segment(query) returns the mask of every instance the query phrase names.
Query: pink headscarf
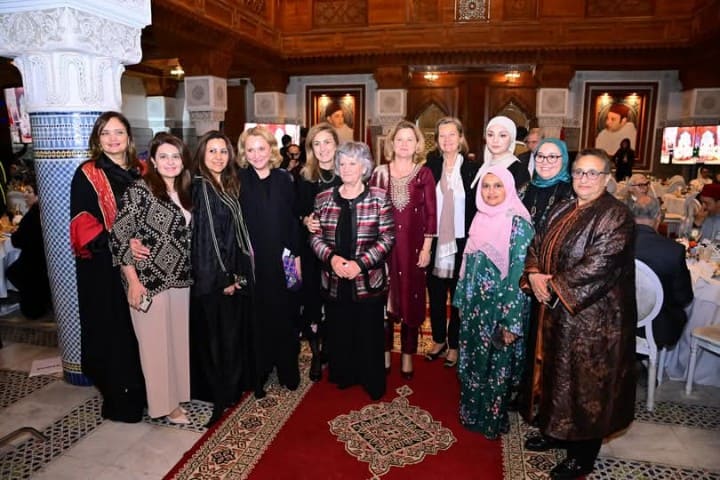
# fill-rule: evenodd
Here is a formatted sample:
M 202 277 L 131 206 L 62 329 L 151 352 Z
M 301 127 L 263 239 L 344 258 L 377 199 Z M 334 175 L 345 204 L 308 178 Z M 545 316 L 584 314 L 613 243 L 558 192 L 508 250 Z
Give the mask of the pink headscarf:
M 532 223 L 530 214 L 517 195 L 514 179 L 511 173 L 504 167 L 497 165 L 488 168 L 477 187 L 476 200 L 477 212 L 472 222 L 464 253 L 466 254 L 482 251 L 496 265 L 502 279 L 507 276 L 509 267 L 510 239 L 513 217 L 519 216 Z M 501 204 L 494 206 L 487 205 L 482 197 L 481 188 L 483 178 L 490 172 L 501 179 L 505 188 L 505 199 Z M 462 269 L 464 272 L 464 257 Z

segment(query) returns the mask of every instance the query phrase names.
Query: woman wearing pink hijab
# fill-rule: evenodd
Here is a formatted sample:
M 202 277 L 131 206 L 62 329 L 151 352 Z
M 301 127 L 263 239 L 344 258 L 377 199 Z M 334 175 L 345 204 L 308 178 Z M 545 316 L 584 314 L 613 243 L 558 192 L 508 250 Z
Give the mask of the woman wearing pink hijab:
M 519 280 L 523 272 L 527 248 L 534 235 L 530 214 L 517 196 L 513 176 L 503 165 L 488 167 L 480 178 L 476 198 L 477 211 L 470 228 L 453 304 L 460 310 L 460 325 L 458 374 L 461 386 L 460 421 L 468 429 L 480 432 L 489 439 L 495 439 L 508 428 L 507 405 L 512 389 L 521 380 L 529 309 L 529 297 L 519 289 Z

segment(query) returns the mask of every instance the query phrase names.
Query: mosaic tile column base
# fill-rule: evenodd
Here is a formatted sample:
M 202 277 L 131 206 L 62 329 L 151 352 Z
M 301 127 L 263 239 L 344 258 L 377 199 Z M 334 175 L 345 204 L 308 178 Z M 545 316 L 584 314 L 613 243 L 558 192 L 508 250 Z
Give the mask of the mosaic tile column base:
M 70 216 L 70 191 L 72 178 L 78 165 L 88 157 L 88 140 L 94 123 L 100 112 L 38 112 L 30 114 L 35 151 L 35 165 L 37 177 L 41 216 L 49 276 L 58 331 L 58 337 L 63 363 L 64 377 L 70 383 L 76 385 L 90 385 L 91 381 L 81 372 L 81 336 L 76 284 L 75 261 L 71 251 L 69 234 Z

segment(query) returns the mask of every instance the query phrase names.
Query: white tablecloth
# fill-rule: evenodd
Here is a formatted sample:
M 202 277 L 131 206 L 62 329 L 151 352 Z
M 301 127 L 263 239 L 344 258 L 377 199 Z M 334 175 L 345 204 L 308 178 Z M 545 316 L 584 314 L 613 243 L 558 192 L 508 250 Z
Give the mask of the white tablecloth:
M 8 295 L 7 291 L 9 283 L 13 289 L 15 288 L 7 281 L 5 273 L 7 269 L 12 263 L 16 261 L 20 254 L 20 250 L 14 247 L 12 244 L 9 236 L 0 236 L 0 261 L 2 265 L 0 267 L 0 298 L 6 298 Z
M 674 380 L 686 380 L 690 353 L 691 332 L 696 327 L 709 325 L 720 324 L 720 281 L 710 277 L 714 268 L 702 262 L 688 264 L 692 276 L 695 299 L 687 309 L 688 315 L 688 322 L 680 339 L 673 349 L 668 351 L 666 358 L 666 371 L 669 377 Z M 698 384 L 709 385 L 720 387 L 720 356 L 701 349 L 698 353 L 694 382 Z

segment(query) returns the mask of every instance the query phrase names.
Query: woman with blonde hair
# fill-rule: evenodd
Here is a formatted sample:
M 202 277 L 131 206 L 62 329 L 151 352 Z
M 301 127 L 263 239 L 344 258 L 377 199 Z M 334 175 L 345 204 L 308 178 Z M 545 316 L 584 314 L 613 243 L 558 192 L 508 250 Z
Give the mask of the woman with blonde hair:
M 238 142 L 238 153 L 239 177 L 241 182 L 240 201 L 253 249 L 255 264 L 255 318 L 254 331 L 258 380 L 255 386 L 255 396 L 260 398 L 265 395 L 264 384 L 272 369 L 276 366 L 280 384 L 294 391 L 300 382 L 298 362 L 299 344 L 295 322 L 298 314 L 298 301 L 296 293 L 287 288 L 283 257 L 293 255 L 296 270 L 301 273 L 298 225 L 292 206 L 295 202 L 295 190 L 292 177 L 287 171 L 277 168 L 282 160 L 274 135 L 267 129 L 258 125 L 242 133 Z
M 386 327 L 385 361 L 386 371 L 390 370 L 390 352 L 393 342 L 393 322 L 401 322 L 401 339 L 402 359 L 401 376 L 408 381 L 413 377 L 412 355 L 417 353 L 419 327 L 425 319 L 426 307 L 426 269 L 430 262 L 432 240 L 437 228 L 435 182 L 431 171 L 424 166 L 424 138 L 418 127 L 410 121 L 402 120 L 390 130 L 385 145 L 385 154 L 390 163 L 375 168 L 370 184 L 387 190 L 393 209 L 393 215 L 396 228 L 396 244 L 392 251 L 389 264 L 390 284 L 387 313 L 390 322 Z
M 464 134 L 463 126 L 459 119 L 452 117 L 444 117 L 437 122 L 435 129 L 436 149 L 428 155 L 427 166 L 432 172 L 436 183 L 437 213 L 438 219 L 438 237 L 433 241 L 431 265 L 427 281 L 430 309 L 430 315 L 434 345 L 425 357 L 429 362 L 445 355 L 444 367 L 451 368 L 455 366 L 458 356 L 459 313 L 457 307 L 451 306 L 449 320 L 447 306 L 448 294 L 451 300 L 456 288 L 461 260 L 469 229 L 476 211 L 475 200 L 475 188 L 470 187 L 478 169 L 477 163 L 467 160 L 468 147 Z
M 320 278 L 321 264 L 309 247 L 309 235 L 318 232 L 320 226 L 319 219 L 313 213 L 315 198 L 319 193 L 341 185 L 342 181 L 335 168 L 335 154 L 339 144 L 339 139 L 336 131 L 329 123 L 323 122 L 314 126 L 309 130 L 306 141 L 307 161 L 301 172 L 301 179 L 298 184 L 297 212 L 303 226 L 300 230 L 303 234 L 302 253 L 303 286 L 301 292 L 302 312 L 300 320 L 300 327 L 303 337 L 307 339 L 312 352 L 312 357 L 309 378 L 314 381 L 320 380 L 322 375 L 322 361 L 325 357 L 324 352 L 324 341 L 323 302 L 320 292 Z

